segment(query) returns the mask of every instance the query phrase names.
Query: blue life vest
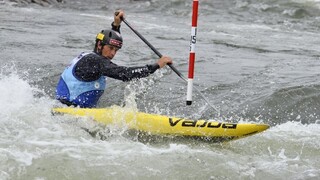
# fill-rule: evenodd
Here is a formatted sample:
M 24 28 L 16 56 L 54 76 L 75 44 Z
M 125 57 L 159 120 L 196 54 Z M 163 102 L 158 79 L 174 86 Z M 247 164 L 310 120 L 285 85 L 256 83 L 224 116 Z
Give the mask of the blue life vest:
M 98 80 L 87 82 L 78 80 L 74 75 L 75 66 L 79 60 L 89 53 L 81 53 L 78 57 L 74 58 L 71 63 L 64 71 L 61 76 L 56 89 L 56 99 L 70 102 L 70 104 L 74 104 L 86 108 L 96 107 L 97 103 L 99 99 L 103 93 L 106 87 L 106 76 L 101 76 Z

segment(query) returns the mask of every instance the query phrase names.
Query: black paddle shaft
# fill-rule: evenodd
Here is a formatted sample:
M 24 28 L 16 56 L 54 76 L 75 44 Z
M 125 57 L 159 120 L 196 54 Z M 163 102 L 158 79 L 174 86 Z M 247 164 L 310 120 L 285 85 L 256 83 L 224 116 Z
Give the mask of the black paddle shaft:
M 122 20 L 134 33 L 145 43 L 153 50 L 155 54 L 157 54 L 160 59 L 163 55 L 151 44 L 137 31 L 123 18 L 121 18 Z M 167 64 L 177 75 L 185 81 L 187 82 L 187 80 L 175 67 L 171 64 Z
M 158 56 L 160 59 L 163 55 L 151 44 L 137 31 L 123 18 L 125 17 L 121 17 L 121 19 L 135 34 L 151 48 Z M 184 80 L 187 81 L 187 80 L 175 67 L 171 64 L 167 64 L 176 74 Z M 120 11 L 115 12 L 115 16 L 116 16 L 120 13 L 119 12 Z

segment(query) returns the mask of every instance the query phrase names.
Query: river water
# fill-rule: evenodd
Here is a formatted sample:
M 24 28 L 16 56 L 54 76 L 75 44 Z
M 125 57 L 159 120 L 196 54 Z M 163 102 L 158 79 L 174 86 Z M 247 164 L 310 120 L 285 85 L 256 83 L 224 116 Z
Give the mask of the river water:
M 146 112 L 182 117 L 212 119 L 240 122 L 269 123 L 271 128 L 260 134 L 223 144 L 213 144 L 195 141 L 164 141 L 144 143 L 126 135 L 125 128 L 106 128 L 89 119 L 66 116 L 51 116 L 51 108 L 60 104 L 54 100 L 55 86 L 62 71 L 72 58 L 84 51 L 89 52 L 93 50 L 95 34 L 99 31 L 110 27 L 115 9 L 121 8 L 125 10 L 127 21 L 163 54 L 173 57 L 175 67 L 187 77 L 190 35 L 192 1 L 176 0 L 128 1 L 77 0 L 43 7 L 34 4 L 20 5 L 7 0 L 0 0 L 0 100 L 0 179 L 178 179 L 320 179 L 320 65 L 320 0 L 229 0 L 200 0 L 196 50 L 195 85 L 207 99 L 219 112 L 208 106 L 198 93 L 194 92 L 193 106 L 186 106 L 186 84 L 168 67 L 160 70 L 150 77 L 129 83 L 120 82 L 109 78 L 108 88 L 98 106 L 124 105 Z M 123 23 L 121 29 L 125 43 L 113 61 L 120 65 L 131 66 L 154 63 L 158 57 Z M 102 134 L 104 138 L 90 136 L 83 128 Z

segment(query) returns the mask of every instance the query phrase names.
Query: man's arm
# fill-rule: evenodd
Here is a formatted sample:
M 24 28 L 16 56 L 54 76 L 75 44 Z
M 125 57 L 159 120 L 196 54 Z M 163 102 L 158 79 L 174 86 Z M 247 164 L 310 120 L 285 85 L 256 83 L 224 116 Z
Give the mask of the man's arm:
M 128 81 L 141 78 L 146 77 L 153 73 L 158 69 L 161 67 L 157 63 L 143 66 L 131 67 L 119 66 L 113 63 L 109 60 L 104 59 L 102 62 L 102 64 L 101 71 L 102 75 L 116 79 L 124 81 Z
M 124 16 L 124 12 L 121 10 L 117 10 L 114 15 L 114 20 L 111 25 L 112 26 L 112 30 L 116 31 L 120 33 L 120 27 L 122 19 Z
M 99 79 L 102 75 L 105 76 L 124 81 L 128 81 L 141 78 L 146 77 L 153 73 L 158 69 L 160 68 L 160 65 L 157 63 L 144 66 L 135 67 L 131 67 L 119 66 L 113 63 L 108 59 L 103 57 L 96 54 L 89 54 L 82 58 L 76 65 L 74 73 L 76 77 L 80 80 L 85 81 L 93 81 Z

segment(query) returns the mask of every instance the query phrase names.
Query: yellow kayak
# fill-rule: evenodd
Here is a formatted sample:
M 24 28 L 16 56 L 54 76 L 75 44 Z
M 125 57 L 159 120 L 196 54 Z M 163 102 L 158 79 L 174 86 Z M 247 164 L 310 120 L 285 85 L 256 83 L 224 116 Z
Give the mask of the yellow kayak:
M 68 108 L 53 108 L 52 110 L 53 114 L 67 114 L 77 116 L 91 117 L 96 121 L 108 125 L 113 125 L 124 126 L 131 130 L 135 130 L 144 134 L 160 136 L 189 137 L 208 141 L 219 142 L 227 141 L 241 138 L 261 132 L 269 128 L 269 125 L 265 124 L 243 123 L 235 123 L 221 122 L 210 120 L 193 120 L 181 118 L 164 116 L 164 115 L 151 114 L 135 111 L 117 106 L 113 106 L 109 108 Z

